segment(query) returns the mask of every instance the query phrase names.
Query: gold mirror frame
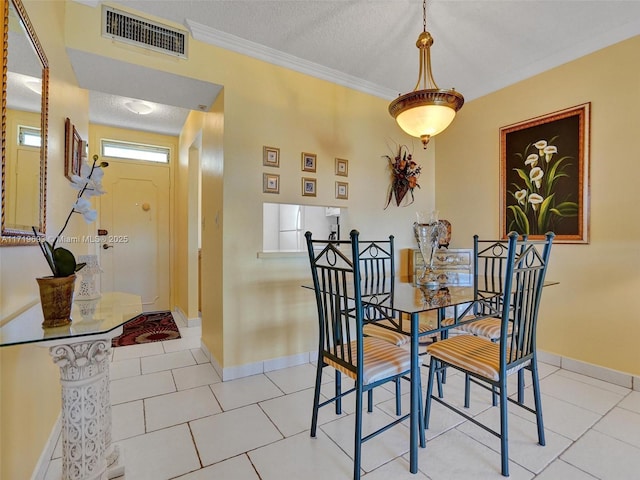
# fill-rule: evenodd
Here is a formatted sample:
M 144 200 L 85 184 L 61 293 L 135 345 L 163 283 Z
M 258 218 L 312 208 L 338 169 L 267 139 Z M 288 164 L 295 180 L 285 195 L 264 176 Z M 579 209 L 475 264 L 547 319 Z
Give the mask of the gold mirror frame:
M 49 72 L 48 61 L 21 0 L 2 0 L 3 21 L 0 27 L 3 41 L 2 86 L 2 173 L 0 239 L 0 246 L 11 245 L 35 245 L 33 232 L 5 227 L 5 193 L 7 122 L 7 82 L 8 64 L 9 10 L 11 2 L 25 29 L 25 33 L 30 41 L 42 66 L 41 119 L 40 177 L 39 185 L 40 189 L 39 202 L 39 216 L 38 235 L 44 235 L 46 223 L 46 184 L 47 162 L 48 104 Z

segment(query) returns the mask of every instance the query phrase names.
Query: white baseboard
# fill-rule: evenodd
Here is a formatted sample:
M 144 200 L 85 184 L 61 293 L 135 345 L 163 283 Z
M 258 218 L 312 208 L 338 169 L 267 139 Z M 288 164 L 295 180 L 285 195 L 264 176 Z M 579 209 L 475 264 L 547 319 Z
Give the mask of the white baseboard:
M 601 380 L 610 383 L 635 390 L 640 391 L 640 377 L 627 373 L 565 357 L 538 350 L 538 359 L 543 362 L 556 366 L 563 369 Z
M 631 389 L 640 391 L 640 377 L 592 364 L 538 350 L 538 357 L 539 361 L 567 370 Z M 317 351 L 307 352 L 238 366 L 222 368 L 218 362 L 211 355 L 203 343 L 201 348 L 223 381 L 233 380 L 252 375 L 278 370 L 312 362 L 317 358 Z
M 174 311 L 173 309 L 174 316 L 178 317 L 186 327 L 197 327 L 202 325 L 201 317 L 192 318 L 188 318 L 184 311 L 178 306 L 174 306 Z
M 35 467 L 34 471 L 31 477 L 31 480 L 44 480 L 58 439 L 61 432 L 61 415 L 59 415 L 53 427 L 48 439 Z

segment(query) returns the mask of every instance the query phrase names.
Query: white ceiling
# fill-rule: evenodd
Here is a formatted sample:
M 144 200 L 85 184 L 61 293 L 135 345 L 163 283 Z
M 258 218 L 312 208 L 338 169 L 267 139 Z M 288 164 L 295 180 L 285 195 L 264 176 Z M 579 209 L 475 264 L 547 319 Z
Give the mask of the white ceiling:
M 121 6 L 184 26 L 195 38 L 371 93 L 389 100 L 414 88 L 418 71 L 418 53 L 415 42 L 422 29 L 422 2 L 417 0 L 121 0 L 110 6 Z M 428 0 L 427 5 L 427 29 L 435 37 L 432 52 L 433 75 L 440 88 L 456 88 L 469 101 L 569 61 L 640 33 L 640 0 Z M 95 67 L 107 59 L 78 60 L 71 57 L 78 78 L 84 77 L 83 70 L 99 72 L 102 82 L 112 86 L 110 94 L 136 99 L 135 82 L 117 82 L 109 69 Z M 169 103 L 167 89 L 160 86 L 144 85 L 144 91 L 153 94 L 156 103 Z M 106 99 L 91 93 L 91 116 L 96 118 Z M 106 91 L 92 85 L 94 79 L 80 82 L 85 89 Z M 99 7 L 95 0 L 75 0 Z M 185 101 L 204 103 L 194 96 Z M 174 81 L 188 83 L 189 79 L 178 77 Z M 217 86 L 209 85 L 213 92 L 217 95 Z M 180 103 L 183 108 L 194 108 Z

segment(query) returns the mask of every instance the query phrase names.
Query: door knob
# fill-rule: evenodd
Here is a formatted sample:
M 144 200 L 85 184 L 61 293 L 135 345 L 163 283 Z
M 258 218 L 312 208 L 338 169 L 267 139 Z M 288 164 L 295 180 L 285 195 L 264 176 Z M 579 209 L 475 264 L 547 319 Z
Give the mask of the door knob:
M 113 245 L 104 244 L 103 243 L 102 248 L 106 250 L 110 248 L 113 248 Z

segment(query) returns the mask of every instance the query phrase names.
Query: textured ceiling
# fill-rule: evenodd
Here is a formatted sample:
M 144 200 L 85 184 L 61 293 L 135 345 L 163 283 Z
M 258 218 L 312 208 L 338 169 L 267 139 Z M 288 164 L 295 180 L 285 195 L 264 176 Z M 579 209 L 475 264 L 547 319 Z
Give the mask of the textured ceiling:
M 422 1 L 411 0 L 132 0 L 108 3 L 182 25 L 199 39 L 321 77 L 389 99 L 412 90 L 417 80 L 418 56 L 415 40 L 422 29 Z M 432 0 L 427 3 L 427 27 L 435 41 L 432 51 L 433 74 L 440 88 L 456 88 L 468 101 L 640 33 L 640 1 L 599 0 Z M 77 0 L 99 7 L 94 0 Z M 133 97 L 124 90 L 119 95 Z

